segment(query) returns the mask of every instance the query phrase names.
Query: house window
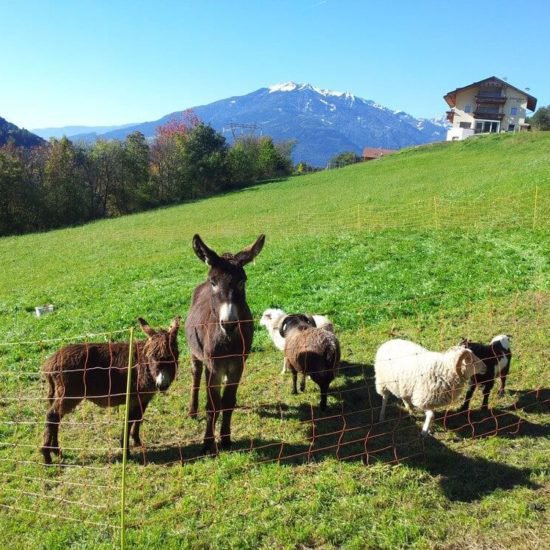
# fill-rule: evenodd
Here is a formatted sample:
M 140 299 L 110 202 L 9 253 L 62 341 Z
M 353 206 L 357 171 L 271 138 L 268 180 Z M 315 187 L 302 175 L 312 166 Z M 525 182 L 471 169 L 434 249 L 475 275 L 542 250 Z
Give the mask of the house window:
M 471 122 L 460 122 L 460 128 L 469 129 L 471 128 Z
M 515 128 L 515 124 L 509 124 L 508 127 L 508 131 L 510 132 L 514 132 Z
M 483 120 L 485 121 L 476 121 L 475 130 L 475 134 L 484 133 L 495 133 L 499 132 L 499 122 L 495 121 Z
M 469 104 L 465 105 L 464 110 L 465 113 L 470 113 L 471 111 L 471 106 L 472 105 Z
M 510 113 L 511 116 L 516 116 L 518 112 L 518 108 L 516 107 L 512 107 Z

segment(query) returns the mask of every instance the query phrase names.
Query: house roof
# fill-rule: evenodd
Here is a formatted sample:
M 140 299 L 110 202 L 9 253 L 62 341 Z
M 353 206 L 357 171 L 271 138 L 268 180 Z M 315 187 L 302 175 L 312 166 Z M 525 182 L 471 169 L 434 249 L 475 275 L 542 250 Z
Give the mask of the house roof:
M 494 76 L 485 79 L 454 90 L 447 93 L 444 97 L 445 100 L 450 107 L 456 107 L 456 97 L 458 93 L 471 88 L 478 87 L 484 84 L 490 83 L 491 81 L 511 88 L 527 97 L 527 108 L 532 111 L 536 110 L 537 98 L 499 78 Z
M 385 155 L 391 154 L 397 152 L 396 150 L 390 149 L 375 148 L 371 148 L 365 147 L 362 154 L 363 158 L 378 158 Z

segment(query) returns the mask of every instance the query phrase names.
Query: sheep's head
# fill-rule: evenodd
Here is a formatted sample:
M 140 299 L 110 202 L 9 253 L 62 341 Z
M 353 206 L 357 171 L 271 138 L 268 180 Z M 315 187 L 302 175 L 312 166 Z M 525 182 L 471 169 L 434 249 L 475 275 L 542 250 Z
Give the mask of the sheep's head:
M 142 331 L 149 337 L 143 346 L 141 362 L 145 365 L 151 377 L 155 382 L 157 388 L 162 391 L 166 391 L 175 378 L 178 364 L 178 360 L 179 354 L 177 342 L 177 335 L 181 318 L 178 315 L 172 322 L 168 330 L 161 329 L 155 330 L 142 318 L 138 318 Z
M 312 316 L 303 314 L 289 314 L 283 318 L 280 324 L 279 328 L 279 332 L 281 337 L 285 338 L 289 331 L 295 329 L 304 330 L 311 327 L 316 328 L 316 323 Z
M 286 314 L 282 309 L 271 308 L 265 310 L 260 320 L 260 325 L 265 327 L 269 329 L 273 329 Z
M 460 346 L 455 350 L 455 369 L 459 377 L 467 379 L 476 374 L 485 374 L 486 370 L 486 366 L 484 362 L 475 355 L 470 349 Z
M 496 336 L 491 340 L 491 344 L 500 343 L 503 349 L 507 351 L 511 351 L 511 341 L 510 343 L 511 335 L 501 334 Z

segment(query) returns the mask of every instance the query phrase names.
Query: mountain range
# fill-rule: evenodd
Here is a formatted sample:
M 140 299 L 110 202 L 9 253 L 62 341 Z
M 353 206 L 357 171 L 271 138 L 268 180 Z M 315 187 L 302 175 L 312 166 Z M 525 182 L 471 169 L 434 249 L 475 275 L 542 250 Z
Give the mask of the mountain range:
M 230 141 L 241 135 L 269 135 L 276 141 L 294 140 L 295 144 L 293 155 L 294 163 L 303 161 L 315 166 L 324 166 L 332 156 L 345 151 L 353 151 L 360 155 L 364 147 L 378 147 L 388 149 L 398 149 L 445 139 L 447 125 L 444 120 L 417 119 L 402 111 L 394 111 L 370 100 L 360 98 L 352 94 L 321 89 L 308 84 L 288 82 L 260 89 L 245 95 L 232 97 L 192 108 L 195 114 L 203 121 L 210 124 Z M 158 120 L 101 131 L 89 129 L 83 133 L 66 134 L 73 140 L 92 141 L 96 139 L 123 139 L 132 132 L 139 131 L 149 138 L 153 138 L 157 127 L 179 116 L 181 111 L 166 115 Z

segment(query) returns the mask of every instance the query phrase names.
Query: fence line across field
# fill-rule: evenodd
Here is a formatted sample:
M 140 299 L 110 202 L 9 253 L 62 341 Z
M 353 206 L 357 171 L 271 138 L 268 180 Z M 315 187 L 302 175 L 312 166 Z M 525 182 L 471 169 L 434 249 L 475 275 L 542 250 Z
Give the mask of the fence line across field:
M 48 400 L 43 387 L 36 383 L 40 374 L 38 370 L 17 372 L 18 358 L 8 360 L 7 370 L 0 370 L 1 387 L 6 388 L 5 380 L 16 383 L 13 396 L 4 389 L 0 401 L 0 430 L 11 439 L 0 442 L 1 478 L 9 480 L 0 500 L 1 509 L 103 527 L 120 537 L 119 546 L 127 546 L 126 535 L 129 529 L 127 497 L 134 488 L 127 483 L 127 474 L 141 466 L 127 463 L 128 435 L 132 370 L 136 339 L 134 328 L 68 338 L 0 343 L 3 352 L 13 347 L 37 346 L 36 356 L 53 353 L 52 345 L 76 341 L 91 345 L 94 338 L 106 339 L 105 345 L 114 344 L 113 338 L 128 335 L 128 355 L 126 385 L 124 405 L 117 411 L 109 408 L 99 415 L 96 408 L 81 412 L 79 418 L 65 417 L 62 423 L 62 434 L 87 430 L 100 440 L 109 441 L 108 429 L 123 429 L 122 455 L 119 447 L 107 444 L 75 445 L 67 438 L 62 446 L 68 453 L 68 460 L 46 466 L 32 459 L 37 453 L 36 431 L 44 424 L 45 404 Z M 339 460 L 361 460 L 367 465 L 377 463 L 396 464 L 424 454 L 424 441 L 419 439 L 416 423 L 399 407 L 396 414 L 379 422 L 379 398 L 373 389 L 374 375 L 368 362 L 342 364 L 340 371 L 340 385 L 329 392 L 338 403 L 325 413 L 320 413 L 317 406 L 318 390 L 294 399 L 292 407 L 287 404 L 290 391 L 288 378 L 277 387 L 276 401 L 253 402 L 235 408 L 236 416 L 260 423 L 270 421 L 278 424 L 270 440 L 262 438 L 262 431 L 253 424 L 236 423 L 239 440 L 236 452 L 255 452 L 257 464 L 272 462 L 284 463 L 309 462 L 331 454 Z M 472 434 L 467 440 L 503 433 L 517 434 L 523 419 L 515 413 L 527 410 L 527 406 L 548 406 L 548 396 L 542 392 L 544 383 L 539 377 L 536 388 L 528 390 L 531 405 L 518 406 L 518 401 L 498 410 L 491 409 L 489 417 L 479 420 L 469 412 L 465 415 L 447 410 L 440 419 L 444 428 L 453 431 L 471 430 Z M 135 451 L 137 462 L 155 463 L 155 453 L 170 452 L 157 464 L 170 465 L 194 463 L 203 457 L 194 449 L 202 443 L 202 435 L 186 434 L 179 438 L 167 438 L 161 442 L 154 440 Z M 169 391 L 165 398 L 155 400 L 146 418 L 151 417 L 150 427 L 162 412 L 187 396 L 190 384 L 186 377 L 188 359 L 183 353 L 180 357 L 179 390 Z M 359 317 L 366 308 L 429 301 L 444 297 L 442 293 L 374 304 L 363 303 L 355 314 Z M 518 330 L 522 323 L 515 316 L 518 295 L 509 297 L 513 311 L 510 315 L 511 325 Z M 254 388 L 254 370 L 246 367 L 243 382 L 251 381 L 247 389 Z M 488 433 L 478 429 L 481 422 L 492 422 L 495 426 Z M 536 314 L 544 324 L 546 314 L 542 303 Z M 444 340 L 446 331 L 451 326 L 441 325 L 438 340 Z M 527 375 L 516 369 L 515 381 L 527 380 Z M 544 359 L 546 351 L 541 345 L 533 350 Z M 172 418 L 179 418 L 183 410 L 181 406 L 170 414 Z M 275 378 L 280 367 L 278 361 L 269 372 Z M 505 296 L 494 293 L 495 301 Z M 81 372 L 93 371 L 84 367 Z M 259 319 L 247 321 L 257 324 Z

